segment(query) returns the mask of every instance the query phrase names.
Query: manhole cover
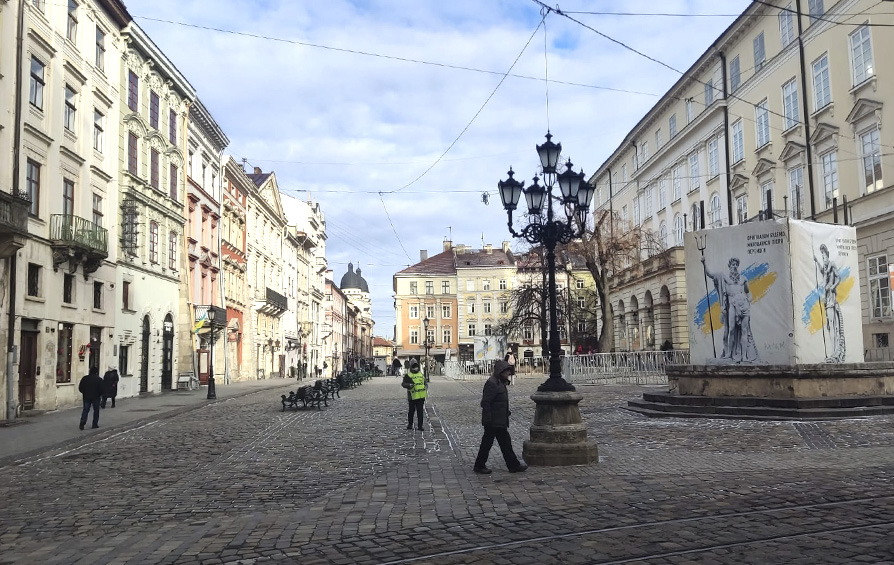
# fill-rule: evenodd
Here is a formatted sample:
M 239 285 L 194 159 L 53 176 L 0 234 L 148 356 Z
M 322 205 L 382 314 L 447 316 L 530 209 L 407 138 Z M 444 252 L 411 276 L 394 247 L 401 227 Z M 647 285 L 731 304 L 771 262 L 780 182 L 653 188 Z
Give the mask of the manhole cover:
M 159 410 L 157 409 L 132 409 L 131 412 L 156 412 Z

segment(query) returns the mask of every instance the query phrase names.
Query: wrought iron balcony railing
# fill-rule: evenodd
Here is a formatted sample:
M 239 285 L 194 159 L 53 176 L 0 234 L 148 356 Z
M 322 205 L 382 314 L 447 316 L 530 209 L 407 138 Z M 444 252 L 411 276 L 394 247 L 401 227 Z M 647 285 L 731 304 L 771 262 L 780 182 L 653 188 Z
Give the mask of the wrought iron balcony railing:
M 29 197 L 25 193 L 12 194 L 4 191 L 0 191 L 0 233 L 5 233 L 28 234 L 28 215 L 31 203 Z
M 89 220 L 73 215 L 53 214 L 50 220 L 50 239 L 55 244 L 64 244 L 85 249 L 91 254 L 100 255 L 104 257 L 108 255 L 108 231 Z

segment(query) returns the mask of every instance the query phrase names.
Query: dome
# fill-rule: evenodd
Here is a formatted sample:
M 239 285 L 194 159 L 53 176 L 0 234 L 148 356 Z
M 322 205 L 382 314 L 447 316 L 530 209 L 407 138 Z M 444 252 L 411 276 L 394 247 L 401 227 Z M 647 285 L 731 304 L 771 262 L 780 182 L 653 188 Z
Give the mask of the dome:
M 355 273 L 352 263 L 348 263 L 348 272 L 344 274 L 341 280 L 340 287 L 342 290 L 349 289 L 357 289 L 366 292 L 370 292 L 366 280 L 361 275 L 361 271 L 359 267 Z

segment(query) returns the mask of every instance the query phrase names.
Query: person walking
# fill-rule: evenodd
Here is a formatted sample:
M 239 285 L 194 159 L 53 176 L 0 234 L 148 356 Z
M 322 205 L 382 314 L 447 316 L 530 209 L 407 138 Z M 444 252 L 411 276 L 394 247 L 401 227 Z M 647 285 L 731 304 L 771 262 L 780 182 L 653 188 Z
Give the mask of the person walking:
M 506 385 L 514 369 L 507 361 L 499 360 L 495 363 L 493 374 L 485 383 L 481 400 L 482 416 L 481 420 L 484 431 L 479 450 L 474 466 L 474 472 L 481 474 L 489 474 L 493 471 L 485 465 L 495 438 L 497 440 L 505 462 L 510 472 L 523 472 L 529 467 L 517 458 L 511 444 L 511 439 L 508 429 L 510 414 L 508 392 Z
M 423 430 L 423 421 L 424 405 L 427 394 L 427 389 L 424 376 L 419 369 L 419 363 L 416 359 L 412 359 L 409 370 L 403 378 L 402 386 L 407 389 L 408 409 L 408 419 L 407 430 L 413 429 L 413 418 L 415 412 L 417 420 L 417 430 Z
M 106 408 L 108 399 L 111 399 L 111 408 L 115 407 L 119 377 L 118 371 L 114 367 L 110 367 L 103 376 L 104 386 L 104 393 L 102 398 L 101 407 Z
M 88 374 L 80 379 L 78 390 L 81 392 L 83 400 L 83 408 L 80 420 L 79 429 L 84 430 L 89 412 L 92 406 L 93 412 L 92 428 L 98 428 L 100 404 L 104 393 L 104 381 L 100 378 L 98 367 L 91 367 Z

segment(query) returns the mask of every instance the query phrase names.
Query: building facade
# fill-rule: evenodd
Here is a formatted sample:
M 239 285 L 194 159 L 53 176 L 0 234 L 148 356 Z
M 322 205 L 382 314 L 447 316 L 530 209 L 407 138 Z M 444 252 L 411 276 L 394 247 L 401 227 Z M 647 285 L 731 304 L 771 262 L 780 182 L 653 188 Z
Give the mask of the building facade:
M 253 335 L 250 329 L 251 317 L 249 313 L 252 303 L 249 299 L 247 279 L 247 196 L 255 185 L 245 173 L 243 166 L 237 163 L 231 155 L 224 158 L 221 230 L 221 251 L 224 286 L 224 297 L 227 313 L 226 352 L 229 375 L 232 381 L 241 381 L 255 378 L 256 372 L 252 365 L 252 351 L 248 346 L 250 342 L 249 338 Z
M 492 245 L 486 245 L 480 250 L 471 249 L 464 245 L 457 245 L 455 249 L 457 312 L 457 339 L 459 360 L 468 362 L 475 361 L 475 342 L 497 337 L 496 329 L 511 317 L 511 293 L 516 283 L 516 265 L 507 240 L 500 249 L 494 249 Z M 429 336 L 438 339 L 438 335 L 429 330 Z M 433 310 L 426 305 L 427 314 Z M 426 281 L 426 294 L 430 284 Z

